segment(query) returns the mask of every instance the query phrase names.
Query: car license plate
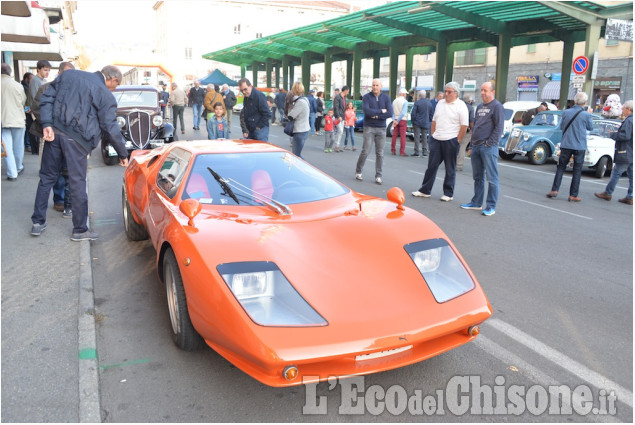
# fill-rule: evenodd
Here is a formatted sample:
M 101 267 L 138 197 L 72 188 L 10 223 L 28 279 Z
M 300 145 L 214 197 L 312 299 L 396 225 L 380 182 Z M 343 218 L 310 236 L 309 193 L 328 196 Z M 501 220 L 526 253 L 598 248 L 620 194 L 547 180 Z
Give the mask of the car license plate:
M 118 155 L 115 149 L 114 149 L 111 144 L 107 145 L 108 152 L 108 156 L 113 157 Z
M 412 345 L 407 346 L 394 349 L 377 352 L 367 354 L 357 355 L 356 357 L 356 361 L 362 361 L 374 359 L 388 356 L 403 352 L 412 349 Z

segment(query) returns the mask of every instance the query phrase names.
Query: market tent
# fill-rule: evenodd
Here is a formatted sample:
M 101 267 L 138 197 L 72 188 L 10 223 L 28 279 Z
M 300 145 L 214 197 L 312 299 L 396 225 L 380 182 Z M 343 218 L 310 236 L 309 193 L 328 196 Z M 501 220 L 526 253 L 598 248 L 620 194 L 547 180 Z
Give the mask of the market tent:
M 222 72 L 216 69 L 204 78 L 198 80 L 201 85 L 213 84 L 217 84 L 220 86 L 224 84 L 231 86 L 236 86 L 239 84 L 226 76 Z

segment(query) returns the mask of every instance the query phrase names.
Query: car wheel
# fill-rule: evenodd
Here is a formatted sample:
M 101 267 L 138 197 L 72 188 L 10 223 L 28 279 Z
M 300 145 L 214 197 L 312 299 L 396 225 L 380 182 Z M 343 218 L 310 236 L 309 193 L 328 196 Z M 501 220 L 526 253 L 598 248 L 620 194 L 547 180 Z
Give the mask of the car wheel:
M 392 124 L 389 124 L 386 130 L 386 136 L 388 137 L 392 137 L 393 132 L 393 128 Z
M 546 143 L 542 142 L 538 142 L 534 147 L 529 153 L 528 156 L 530 163 L 537 165 L 541 165 L 545 163 L 547 159 L 550 155 L 549 149 Z
M 122 190 L 122 209 L 124 225 L 125 231 L 128 238 L 133 241 L 139 241 L 148 239 L 148 234 L 145 228 L 134 220 L 127 197 L 125 187 Z
M 173 340 L 178 347 L 186 351 L 194 351 L 200 346 L 201 338 L 192 325 L 189 315 L 186 297 L 181 274 L 173 251 L 170 247 L 165 253 L 163 264 L 163 276 L 165 284 L 168 308 L 173 335 Z
M 499 155 L 502 159 L 507 160 L 511 160 L 517 155 L 514 153 L 508 154 L 508 153 L 499 150 Z
M 605 176 L 606 175 L 609 168 L 609 158 L 605 156 L 600 159 L 597 164 L 595 171 L 595 177 L 597 178 L 601 178 Z
M 119 161 L 119 159 L 116 155 L 115 157 L 109 156 L 108 149 L 109 143 L 102 139 L 101 141 L 101 145 L 102 157 L 105 164 L 106 165 L 111 166 L 117 164 Z

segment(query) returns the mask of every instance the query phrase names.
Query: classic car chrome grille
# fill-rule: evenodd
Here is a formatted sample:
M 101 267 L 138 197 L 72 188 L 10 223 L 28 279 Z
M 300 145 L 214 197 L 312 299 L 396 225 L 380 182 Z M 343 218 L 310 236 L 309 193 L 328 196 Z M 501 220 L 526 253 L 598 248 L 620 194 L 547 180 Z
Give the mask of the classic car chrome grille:
M 128 131 L 132 142 L 136 147 L 141 149 L 145 148 L 149 141 L 151 133 L 151 117 L 149 113 L 141 111 L 135 111 L 128 114 L 127 118 L 128 126 Z
M 514 132 L 512 131 L 506 143 L 504 151 L 509 154 L 513 153 L 513 149 L 515 149 L 519 143 L 522 137 L 522 132 L 518 131 L 519 132 Z

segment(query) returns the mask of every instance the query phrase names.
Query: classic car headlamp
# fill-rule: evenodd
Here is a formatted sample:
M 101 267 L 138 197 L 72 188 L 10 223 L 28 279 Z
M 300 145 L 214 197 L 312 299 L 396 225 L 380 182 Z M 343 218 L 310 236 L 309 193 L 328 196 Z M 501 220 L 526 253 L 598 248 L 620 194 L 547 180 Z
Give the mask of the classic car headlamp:
M 255 323 L 265 326 L 322 326 L 327 325 L 327 321 L 311 307 L 294 288 L 275 263 L 264 261 L 246 262 L 228 263 L 217 266 L 218 271 L 227 285 L 243 308 Z
M 442 239 L 432 239 L 413 243 L 405 245 L 404 248 L 411 258 L 426 282 L 436 301 L 440 303 L 453 299 L 473 289 L 475 284 L 463 264 L 446 241 Z
M 119 127 L 123 129 L 125 127 L 126 123 L 126 122 L 125 118 L 121 117 L 122 116 L 117 116 L 117 123 L 119 126 Z
M 523 134 L 523 138 L 526 142 L 527 141 L 529 140 L 531 136 L 528 132 L 524 132 Z
M 158 127 L 162 125 L 163 124 L 163 120 L 161 116 L 157 115 L 155 115 L 152 120 L 154 126 Z

